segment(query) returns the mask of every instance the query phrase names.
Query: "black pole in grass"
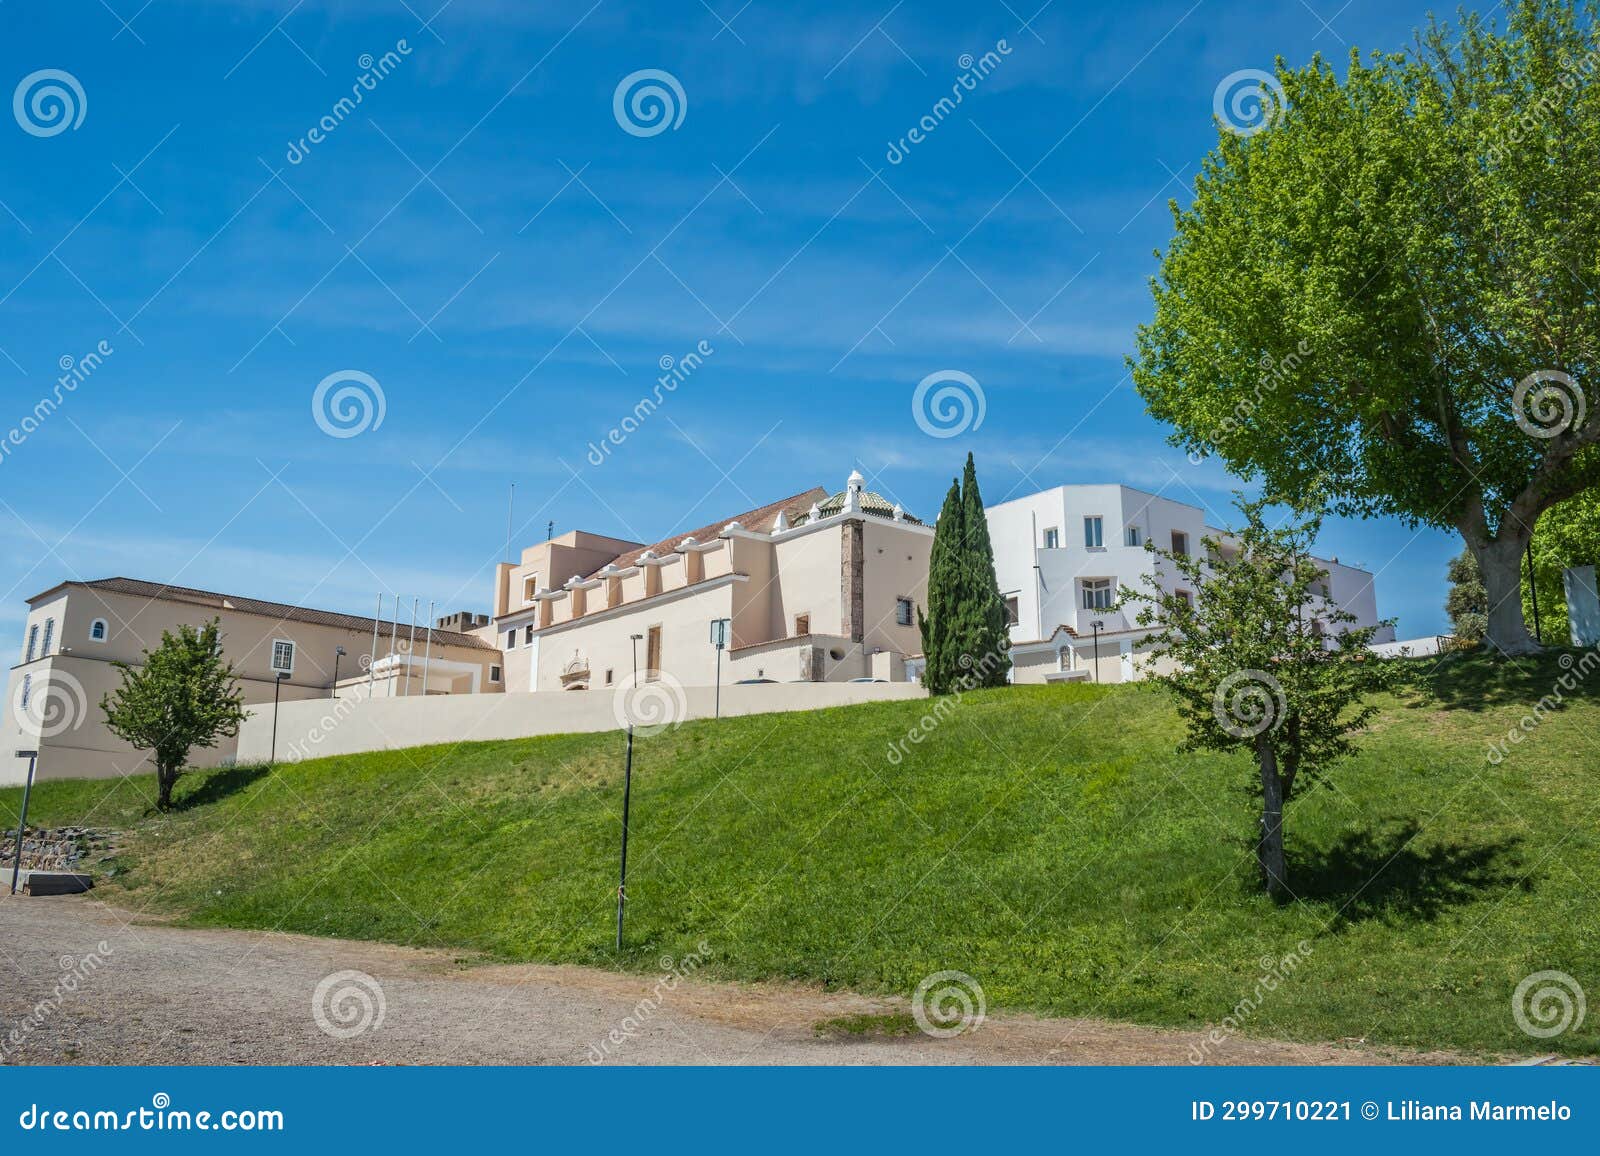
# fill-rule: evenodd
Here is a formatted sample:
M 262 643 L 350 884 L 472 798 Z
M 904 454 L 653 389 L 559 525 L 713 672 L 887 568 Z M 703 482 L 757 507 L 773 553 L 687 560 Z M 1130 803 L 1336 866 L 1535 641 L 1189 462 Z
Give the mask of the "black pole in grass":
M 617 913 L 616 950 L 620 952 L 623 944 L 624 915 L 626 899 L 627 850 L 629 831 L 634 730 L 631 715 L 626 729 L 625 780 Z M 633 655 L 633 677 L 630 690 L 637 687 L 637 643 L 643 636 L 639 634 L 630 635 Z
M 18 824 L 11 887 L 11 894 L 16 895 L 20 871 L 20 862 L 28 807 L 38 754 L 38 750 L 16 751 L 16 757 L 29 759 L 29 766 Z

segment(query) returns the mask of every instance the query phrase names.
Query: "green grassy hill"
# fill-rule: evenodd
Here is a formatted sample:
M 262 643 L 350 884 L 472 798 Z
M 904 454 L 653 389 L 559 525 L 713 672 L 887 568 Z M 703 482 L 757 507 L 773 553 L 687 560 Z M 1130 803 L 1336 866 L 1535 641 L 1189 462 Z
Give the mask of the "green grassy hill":
M 1257 893 L 1249 838 L 1256 818 L 1242 758 L 1178 753 L 1177 718 L 1160 692 L 1142 686 L 1012 688 L 966 695 L 896 764 L 888 751 L 930 712 L 931 703 L 901 703 L 694 723 L 636 743 L 627 951 L 612 953 L 622 768 L 620 735 L 583 735 L 434 747 L 190 776 L 179 785 L 180 811 L 165 818 L 148 811 L 151 782 L 43 784 L 33 795 L 37 823 L 87 822 L 130 832 L 100 895 L 125 906 L 190 922 L 454 947 L 501 959 L 563 961 L 647 970 L 708 944 L 707 975 L 797 979 L 866 991 L 907 993 L 929 972 L 959 968 L 980 980 L 990 1006 L 1193 1027 L 1221 1021 L 1256 990 L 1266 961 L 1308 947 L 1305 961 L 1245 1019 L 1246 1034 L 1515 1052 L 1596 1050 L 1595 1027 L 1534 1041 L 1515 1026 L 1511 994 L 1524 975 L 1555 968 L 1600 995 L 1600 670 L 1495 766 L 1485 754 L 1564 673 L 1552 657 L 1514 667 L 1476 659 L 1414 666 L 1412 688 L 1387 700 L 1359 756 L 1289 807 L 1288 836 L 1296 901 L 1280 909 Z M 0 812 L 14 819 L 20 791 L 0 791 Z

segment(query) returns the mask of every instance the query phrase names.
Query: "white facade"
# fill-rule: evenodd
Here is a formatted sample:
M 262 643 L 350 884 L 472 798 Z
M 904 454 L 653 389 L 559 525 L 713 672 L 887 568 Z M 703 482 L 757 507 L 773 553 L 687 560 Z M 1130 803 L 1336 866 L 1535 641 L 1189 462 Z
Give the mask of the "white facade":
M 1126 681 L 1140 676 L 1140 645 L 1149 632 L 1136 626 L 1137 606 L 1116 608 L 1121 587 L 1143 589 L 1145 575 L 1154 575 L 1163 590 L 1183 590 L 1183 577 L 1146 549 L 1146 542 L 1177 553 L 1202 551 L 1204 536 L 1226 539 L 1226 532 L 1206 525 L 1203 509 L 1118 484 L 1061 486 L 986 509 L 1000 590 L 1014 619 L 1011 631 L 1016 680 L 1033 682 L 1063 678 L 1094 678 L 1097 656 L 1100 682 Z M 1333 559 L 1317 559 L 1327 573 L 1325 598 L 1356 616 L 1359 627 L 1378 623 L 1373 575 Z M 1383 628 L 1374 641 L 1392 640 L 1392 628 Z

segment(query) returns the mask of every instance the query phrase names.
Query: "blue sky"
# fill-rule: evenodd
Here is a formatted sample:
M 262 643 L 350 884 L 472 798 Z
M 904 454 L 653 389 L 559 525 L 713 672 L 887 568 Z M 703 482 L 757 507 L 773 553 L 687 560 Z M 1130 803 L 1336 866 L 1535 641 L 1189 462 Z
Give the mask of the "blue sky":
M 487 610 L 492 566 L 505 552 L 508 485 L 517 485 L 518 545 L 575 527 L 650 541 L 818 484 L 837 490 L 852 468 L 926 518 L 970 449 L 990 502 L 1062 483 L 1118 481 L 1224 511 L 1238 480 L 1173 450 L 1131 389 L 1124 367 L 1170 215 L 1214 137 L 1213 94 L 1236 71 L 1403 44 L 1427 10 L 1407 2 L 1081 4 L 980 0 L 957 4 L 452 0 L 62 0 L 0 7 L 4 90 L 47 68 L 71 74 L 72 128 L 29 105 L 0 122 L 0 427 L 14 427 L 103 341 L 111 351 L 0 464 L 0 623 L 21 621 L 24 598 L 65 578 L 121 574 L 364 613 L 379 592 Z M 1445 534 L 1372 520 L 1328 524 L 1324 550 L 1378 571 L 1379 605 L 1407 637 L 1442 630 L 1443 565 L 1460 544 Z M 983 424 L 948 438 L 925 434 L 911 410 L 917 383 L 940 370 L 969 374 L 984 394 Z M 669 73 L 682 93 L 673 127 L 622 124 L 613 105 L 619 82 L 642 69 Z M 608 455 L 591 454 L 674 362 L 704 344 L 712 352 Z M 319 383 L 348 370 L 367 377 L 330 384 L 382 398 L 382 422 L 350 410 L 356 433 L 312 409 Z M 888 154 L 987 51 L 998 60 L 922 141 Z

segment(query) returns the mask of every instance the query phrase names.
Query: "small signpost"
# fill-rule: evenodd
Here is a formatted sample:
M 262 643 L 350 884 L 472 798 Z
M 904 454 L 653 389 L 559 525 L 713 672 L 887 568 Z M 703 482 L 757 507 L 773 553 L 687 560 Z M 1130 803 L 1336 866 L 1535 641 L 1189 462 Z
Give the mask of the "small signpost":
M 730 635 L 731 618 L 713 619 L 710 624 L 710 642 L 716 650 L 715 717 L 720 720 L 720 668 L 722 653 L 727 647 Z

